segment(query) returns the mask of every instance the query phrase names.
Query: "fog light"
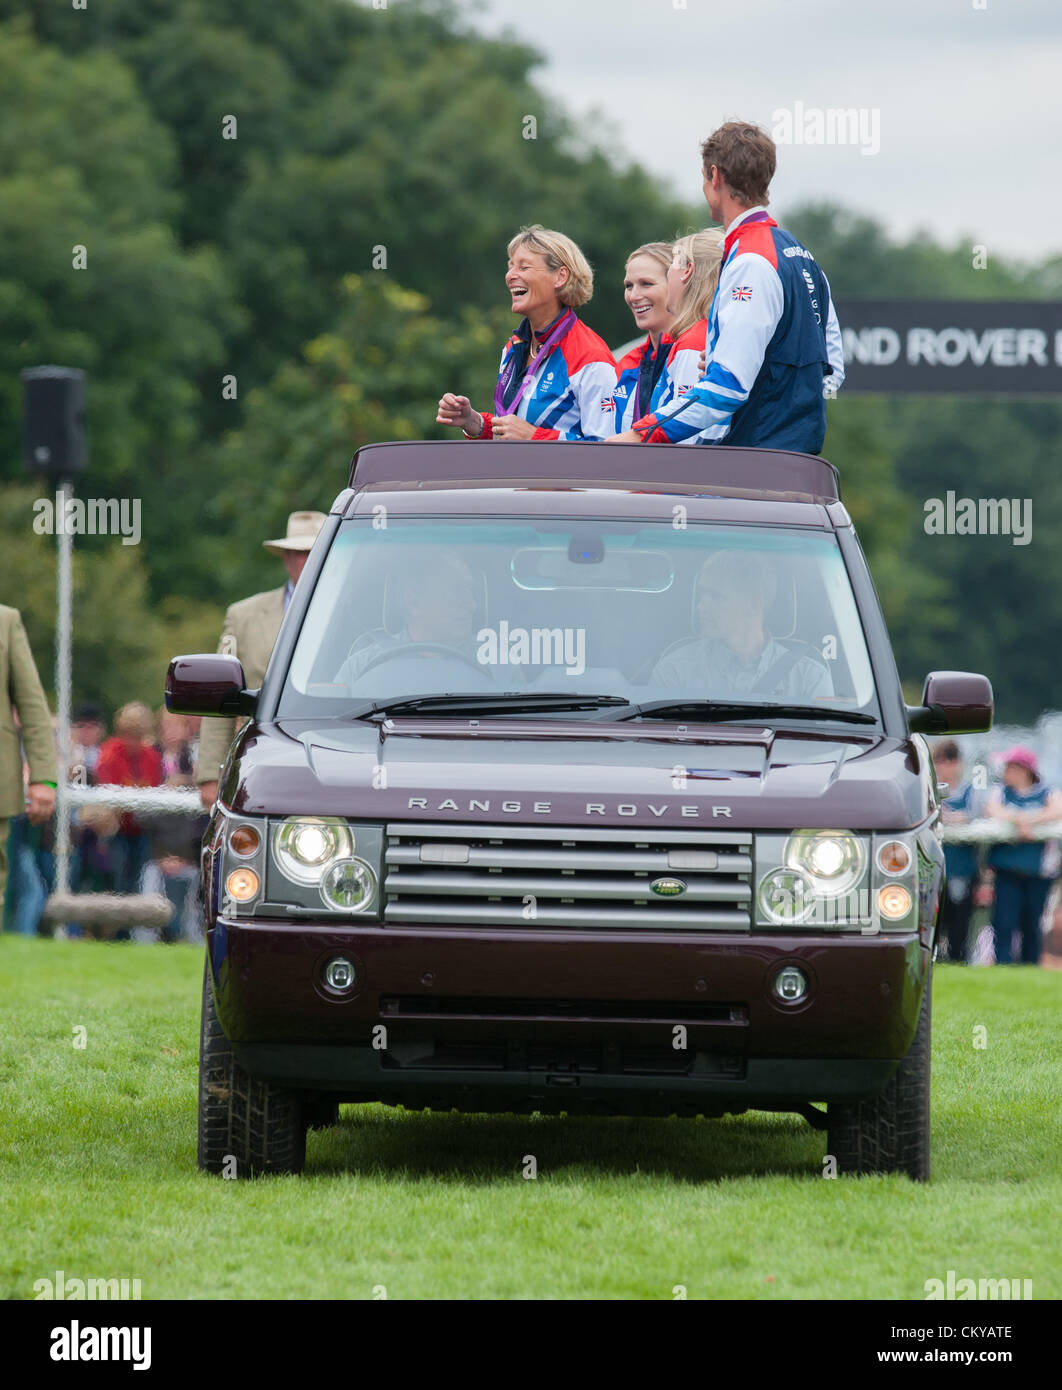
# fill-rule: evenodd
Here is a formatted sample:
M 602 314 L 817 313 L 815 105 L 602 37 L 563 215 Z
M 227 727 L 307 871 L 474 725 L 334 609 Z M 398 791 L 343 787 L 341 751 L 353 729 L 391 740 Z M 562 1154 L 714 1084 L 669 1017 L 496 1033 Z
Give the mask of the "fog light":
M 226 879 L 226 890 L 230 897 L 238 902 L 248 902 L 259 893 L 260 881 L 258 876 L 253 870 L 246 868 L 239 868 L 230 872 Z
M 797 1002 L 807 994 L 808 983 L 804 973 L 796 966 L 787 966 L 778 972 L 774 982 L 774 989 L 779 998 L 787 1002 Z
M 257 852 L 261 843 L 259 833 L 252 825 L 239 825 L 232 830 L 229 836 L 229 848 L 235 854 L 241 857 L 249 857 Z
M 883 872 L 892 875 L 899 875 L 904 873 L 909 869 L 911 862 L 911 855 L 907 846 L 900 841 L 893 840 L 882 845 L 877 852 L 877 862 Z
M 335 957 L 328 962 L 324 969 L 324 978 L 329 987 L 339 991 L 346 991 L 352 988 L 355 982 L 356 974 L 354 965 L 348 959 L 341 957 Z
M 911 894 L 905 886 L 894 884 L 880 889 L 878 895 L 878 904 L 881 915 L 891 920 L 898 920 L 907 916 L 911 910 L 912 902 Z

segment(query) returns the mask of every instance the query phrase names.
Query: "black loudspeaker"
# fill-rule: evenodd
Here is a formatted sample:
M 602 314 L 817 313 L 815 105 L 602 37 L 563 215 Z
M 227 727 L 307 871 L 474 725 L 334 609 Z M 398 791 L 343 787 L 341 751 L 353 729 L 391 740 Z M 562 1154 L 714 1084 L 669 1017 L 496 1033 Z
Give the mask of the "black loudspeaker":
M 23 386 L 23 449 L 27 469 L 33 473 L 47 476 L 56 482 L 72 479 L 84 471 L 87 460 L 87 447 L 84 424 L 84 374 L 83 370 L 54 366 L 43 366 L 23 370 L 20 375 Z

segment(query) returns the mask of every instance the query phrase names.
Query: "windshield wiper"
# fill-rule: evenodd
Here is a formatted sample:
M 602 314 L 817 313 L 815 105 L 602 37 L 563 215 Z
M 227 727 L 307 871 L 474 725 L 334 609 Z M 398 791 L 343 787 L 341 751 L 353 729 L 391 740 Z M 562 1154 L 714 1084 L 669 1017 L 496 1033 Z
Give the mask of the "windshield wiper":
M 626 706 L 631 703 L 622 696 L 608 695 L 507 691 L 489 694 L 483 692 L 434 694 L 368 703 L 349 712 L 345 718 L 386 717 L 396 713 L 415 713 L 425 711 L 441 714 L 506 714 L 593 709 L 609 706 Z
M 634 705 L 620 713 L 611 717 L 617 721 L 629 720 L 641 717 L 666 718 L 708 718 L 712 721 L 755 718 L 829 719 L 855 723 L 877 724 L 877 717 L 861 712 L 846 710 L 824 709 L 818 706 L 761 702 L 722 702 L 687 700 L 676 701 L 658 700 Z

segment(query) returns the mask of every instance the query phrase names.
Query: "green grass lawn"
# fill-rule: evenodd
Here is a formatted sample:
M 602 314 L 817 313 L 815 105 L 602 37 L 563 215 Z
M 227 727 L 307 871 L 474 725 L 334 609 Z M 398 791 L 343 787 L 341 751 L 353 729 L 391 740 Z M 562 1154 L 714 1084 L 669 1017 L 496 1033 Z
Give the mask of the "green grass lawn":
M 784 1299 L 923 1298 L 927 1278 L 1031 1278 L 1036 1299 L 1062 1298 L 1057 1235 L 1062 1199 L 1061 1044 L 1062 971 L 937 966 L 934 985 L 933 1181 L 923 1186 L 904 1178 L 825 1179 L 820 1175 L 827 1138 L 796 1117 L 755 1114 L 722 1120 L 606 1120 L 409 1114 L 383 1106 L 344 1107 L 339 1128 L 310 1132 L 304 1176 L 243 1183 L 201 1175 L 196 1166 L 196 1089 L 201 949 L 0 939 L 0 1297 L 31 1299 L 36 1278 L 139 1277 L 145 1298 L 372 1298 L 382 1284 L 388 1298 L 671 1298 L 677 1284 L 692 1298 Z M 527 1154 L 537 1157 L 537 1180 L 521 1177 Z M 86 1029 L 84 1049 L 73 1046 L 78 1027 Z

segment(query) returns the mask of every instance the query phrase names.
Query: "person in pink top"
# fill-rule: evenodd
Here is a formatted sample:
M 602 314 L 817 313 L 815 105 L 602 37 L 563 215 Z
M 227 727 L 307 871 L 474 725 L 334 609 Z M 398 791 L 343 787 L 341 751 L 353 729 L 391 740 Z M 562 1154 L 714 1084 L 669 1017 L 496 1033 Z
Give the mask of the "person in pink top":
M 115 735 L 101 745 L 95 778 L 99 785 L 115 785 L 127 787 L 157 787 L 164 779 L 161 753 L 152 744 L 154 720 L 151 710 L 143 703 L 133 702 L 120 708 L 114 719 Z M 121 893 L 138 893 L 141 872 L 150 858 L 150 838 L 131 812 L 123 811 L 111 846 L 115 875 L 115 891 Z

